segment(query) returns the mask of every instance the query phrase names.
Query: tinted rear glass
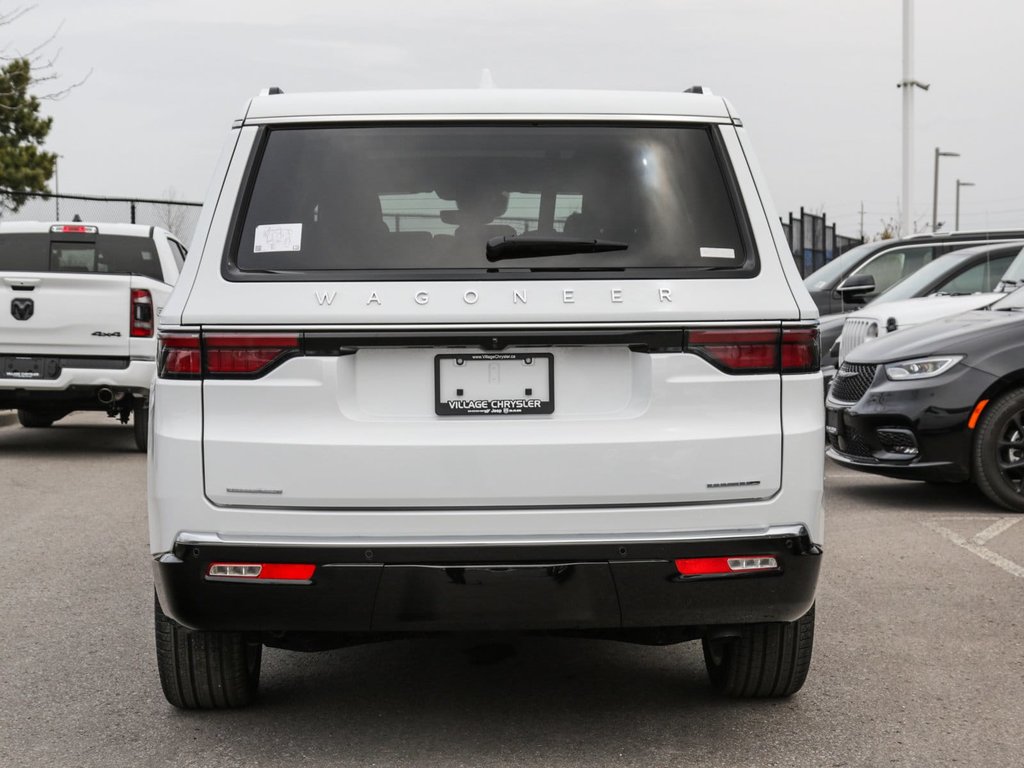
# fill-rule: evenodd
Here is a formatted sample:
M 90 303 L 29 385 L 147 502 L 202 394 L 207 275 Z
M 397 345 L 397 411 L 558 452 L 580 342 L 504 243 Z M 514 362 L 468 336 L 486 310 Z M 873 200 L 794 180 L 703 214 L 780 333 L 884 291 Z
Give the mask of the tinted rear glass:
M 162 281 L 162 274 L 154 241 L 150 238 L 99 234 L 94 240 L 79 239 L 71 240 L 45 233 L 20 233 L 16 234 L 0 234 L 0 271 L 20 271 L 121 274 L 136 274 Z
M 753 273 L 756 263 L 717 143 L 710 127 L 577 126 L 533 125 L 326 127 L 269 130 L 232 257 L 239 271 L 309 272 L 341 270 L 391 274 L 440 270 L 486 274 L 587 270 L 671 271 L 679 276 L 711 272 L 728 276 Z M 489 262 L 485 253 L 488 240 L 526 234 L 544 238 L 612 241 L 629 245 L 625 250 L 536 256 Z

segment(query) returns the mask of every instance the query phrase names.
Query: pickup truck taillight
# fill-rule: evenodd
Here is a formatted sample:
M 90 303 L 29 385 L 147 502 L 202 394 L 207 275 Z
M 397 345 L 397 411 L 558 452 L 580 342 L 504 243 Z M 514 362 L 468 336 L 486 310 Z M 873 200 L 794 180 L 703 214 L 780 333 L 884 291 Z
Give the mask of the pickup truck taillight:
M 154 315 L 152 297 L 150 291 L 143 289 L 131 289 L 131 316 L 130 337 L 152 337 L 154 332 Z
M 192 333 L 161 333 L 158 363 L 158 375 L 162 378 L 189 379 L 212 378 L 253 378 L 263 375 L 285 359 L 301 353 L 300 340 L 298 334 Z
M 698 355 L 719 369 L 732 374 L 781 373 L 785 374 L 816 372 L 820 367 L 818 344 L 818 330 L 814 328 L 716 328 L 686 330 L 684 351 Z

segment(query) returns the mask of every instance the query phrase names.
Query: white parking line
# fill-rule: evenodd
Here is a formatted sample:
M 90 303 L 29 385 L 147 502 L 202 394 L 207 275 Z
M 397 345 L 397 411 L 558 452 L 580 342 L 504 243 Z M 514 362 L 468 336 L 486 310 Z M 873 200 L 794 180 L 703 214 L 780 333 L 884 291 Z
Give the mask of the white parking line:
M 972 537 L 971 541 L 977 545 L 982 546 L 995 537 L 1004 532 L 1022 519 L 1019 517 L 1005 517 L 990 526 Z
M 983 544 L 1008 529 L 1022 518 L 1016 517 L 1002 518 L 969 540 L 959 534 L 932 521 L 921 521 L 924 525 L 953 543 L 973 553 L 1010 574 L 1019 578 L 1024 578 L 1024 567 L 987 548 Z

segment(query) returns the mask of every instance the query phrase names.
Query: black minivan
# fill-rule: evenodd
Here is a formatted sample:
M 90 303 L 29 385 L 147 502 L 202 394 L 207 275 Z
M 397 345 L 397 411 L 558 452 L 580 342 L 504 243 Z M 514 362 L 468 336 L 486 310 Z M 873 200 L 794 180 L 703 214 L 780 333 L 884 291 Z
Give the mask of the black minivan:
M 829 262 L 806 278 L 804 283 L 822 315 L 847 312 L 862 306 L 899 281 L 913 273 L 939 256 L 966 247 L 1023 238 L 1024 230 L 994 230 L 990 231 L 924 233 L 900 239 L 870 242 L 855 247 Z

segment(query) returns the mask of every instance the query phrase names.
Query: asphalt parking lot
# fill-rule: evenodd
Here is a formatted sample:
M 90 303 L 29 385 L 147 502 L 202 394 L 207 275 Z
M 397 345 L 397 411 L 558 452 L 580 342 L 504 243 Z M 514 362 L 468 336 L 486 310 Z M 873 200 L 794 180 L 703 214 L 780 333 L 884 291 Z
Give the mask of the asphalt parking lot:
M 747 766 L 1020 765 L 1024 754 L 1024 641 L 1024 517 L 1003 513 L 970 488 L 928 486 L 882 479 L 828 467 L 826 559 L 819 591 L 815 655 L 806 688 L 788 701 L 739 703 L 714 697 L 706 682 L 698 643 L 655 649 L 601 641 L 527 637 L 488 645 L 460 639 L 398 642 L 309 655 L 267 650 L 259 706 L 239 712 L 181 713 L 164 703 L 155 671 L 145 501 L 145 458 L 133 450 L 131 431 L 97 415 L 75 415 L 49 430 L 0 425 L 0 609 L 0 766 L 311 766 L 330 765 Z

